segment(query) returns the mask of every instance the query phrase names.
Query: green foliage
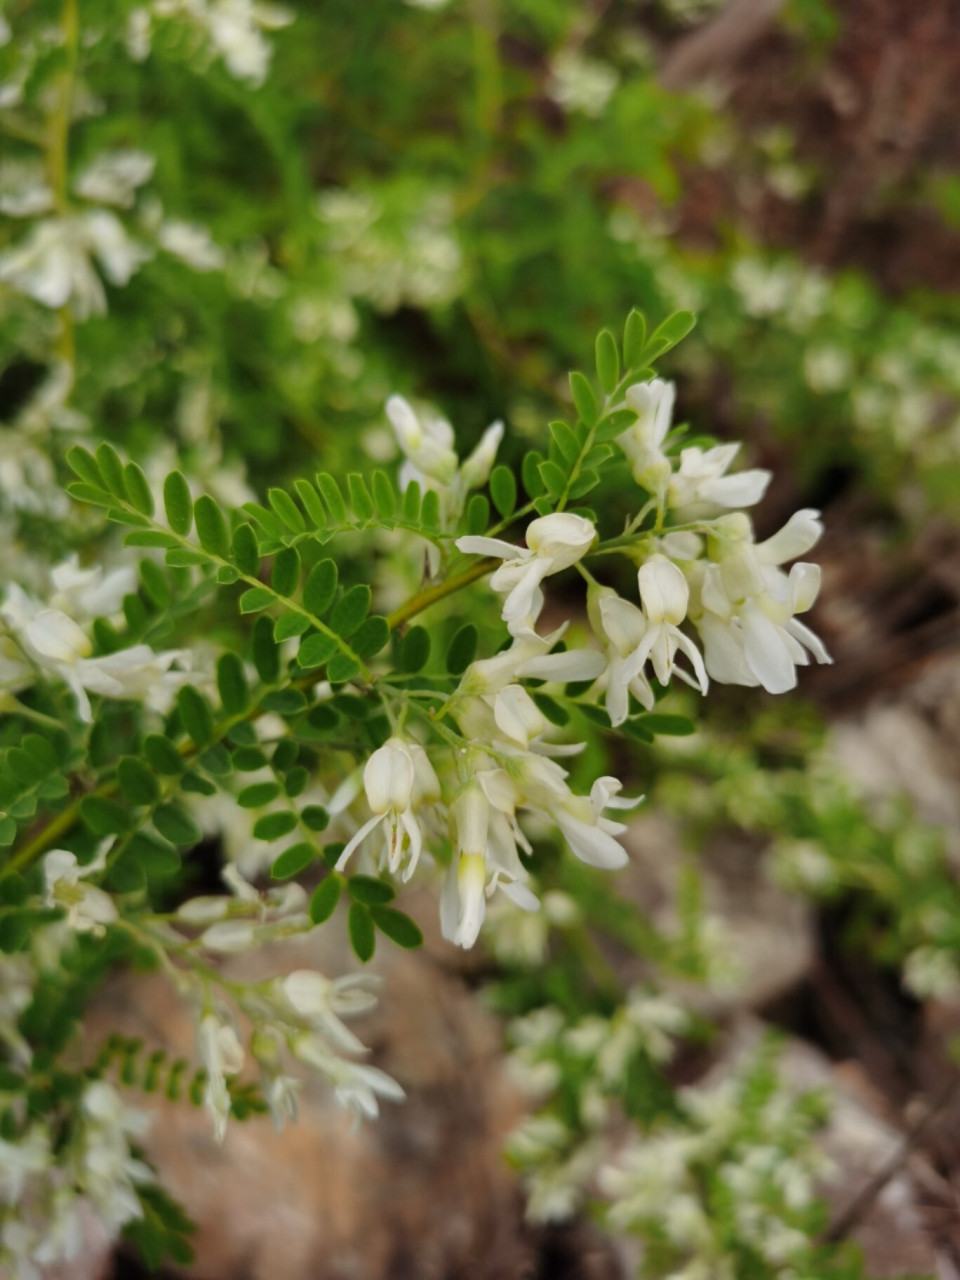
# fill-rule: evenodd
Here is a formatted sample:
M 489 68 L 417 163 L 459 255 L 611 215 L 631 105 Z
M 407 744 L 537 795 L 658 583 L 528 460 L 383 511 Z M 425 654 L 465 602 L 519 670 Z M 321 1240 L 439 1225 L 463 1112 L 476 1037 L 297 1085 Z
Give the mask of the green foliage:
M 120 539 L 141 550 L 135 583 L 82 619 L 82 648 L 43 669 L 0 646 L 0 951 L 37 968 L 29 1006 L 1 1031 L 3 1091 L 28 1098 L 66 1152 L 86 1077 L 60 1068 L 90 994 L 115 966 L 174 968 L 199 1011 L 236 997 L 236 984 L 211 997 L 217 950 L 269 941 L 306 927 L 294 887 L 280 881 L 324 874 L 309 900 L 309 924 L 332 916 L 345 890 L 352 950 L 362 963 L 374 955 L 378 931 L 400 947 L 418 947 L 420 928 L 393 902 L 413 842 L 392 802 L 376 810 L 381 876 L 337 871 L 365 763 L 392 737 L 474 768 L 483 733 L 459 738 L 454 729 L 460 675 L 504 638 L 484 589 L 445 598 L 489 566 L 463 559 L 453 543 L 464 534 L 504 537 L 520 548 L 524 518 L 566 510 L 596 524 L 599 556 L 632 546 L 634 569 L 664 530 L 660 510 L 645 522 L 617 438 L 637 421 L 623 399 L 630 385 L 679 374 L 684 398 L 714 431 L 720 375 L 731 417 L 770 424 L 812 493 L 840 465 L 890 497 L 905 475 L 944 507 L 954 500 L 957 462 L 946 424 L 959 393 L 952 329 L 956 305 L 934 295 L 892 303 L 855 273 L 812 273 L 788 255 L 767 255 L 729 211 L 712 249 L 657 226 L 681 223 L 684 175 L 728 147 L 731 187 L 774 152 L 697 99 L 662 89 L 637 50 L 644 17 L 610 10 L 600 24 L 572 0 L 499 7 L 497 33 L 485 15 L 412 6 L 301 6 L 290 31 L 275 33 L 277 76 L 247 93 L 191 16 L 154 14 L 153 53 L 134 66 L 123 46 L 125 22 L 42 37 L 61 18 L 43 5 L 0 48 L 0 82 L 25 94 L 3 117 L 11 170 L 58 174 L 52 215 L 74 221 L 100 205 L 76 188 L 84 166 L 121 140 L 136 139 L 156 169 L 143 191 L 109 206 L 116 236 L 126 237 L 130 281 L 95 252 L 83 253 L 69 278 L 106 281 L 105 309 L 73 298 L 55 308 L 19 289 L 8 265 L 36 224 L 10 219 L 1 225 L 0 366 L 14 475 L 23 455 L 24 485 L 0 496 L 12 577 L 29 590 L 34 567 L 80 552 L 76 574 L 110 563 Z M 764 741 L 713 739 L 674 701 L 638 708 L 616 730 L 592 682 L 516 681 L 549 725 L 585 740 L 584 755 L 564 762 L 587 815 L 590 783 L 625 763 L 703 839 L 709 823 L 734 823 L 769 838 L 777 874 L 803 893 L 855 896 L 857 937 L 912 982 L 951 975 L 960 906 L 944 853 L 904 812 L 876 824 L 837 782 L 772 765 Z M 538 837 L 517 865 L 572 906 L 547 943 L 546 910 L 524 928 L 542 938 L 542 972 L 507 973 L 502 1007 L 528 1011 L 554 998 L 567 1018 L 610 1017 L 621 1000 L 593 951 L 593 931 L 687 981 L 710 978 L 703 895 L 692 872 L 681 877 L 676 935 L 666 938 L 602 874 L 560 858 L 552 840 Z M 458 426 L 458 461 L 495 414 L 510 424 L 495 466 L 417 457 L 401 490 L 383 398 L 396 387 L 436 396 Z M 633 1053 L 606 1099 L 652 1136 L 673 1125 L 684 1140 L 697 1130 L 648 1045 Z M 124 1085 L 209 1105 L 216 1074 L 121 1044 L 93 1066 Z M 189 915 L 201 856 L 222 856 L 234 871 L 231 823 L 202 851 L 198 801 L 231 813 L 248 851 L 261 840 L 260 886 L 235 884 L 211 906 L 202 896 Z M 737 1276 L 775 1272 L 742 1231 L 717 1147 L 685 1189 L 702 1200 Z M 143 1217 L 125 1226 L 150 1267 L 189 1262 L 189 1221 L 158 1187 L 138 1187 Z M 744 1080 L 722 1159 L 735 1163 L 766 1137 L 776 1077 L 768 1054 Z M 600 1061 L 581 1061 L 561 1034 L 556 1109 L 569 1134 L 583 1134 L 580 1096 L 597 1081 Z M 837 36 L 837 16 L 825 0 L 791 0 L 786 16 L 818 51 Z M 637 1223 L 651 1276 L 674 1273 L 684 1262 L 660 1217 Z M 596 113 L 560 90 L 568 68 L 609 84 L 609 97 Z M 803 1273 L 835 1278 L 859 1273 L 841 1253 L 809 1244 Z M 192 266 L 169 247 L 177 226 L 210 231 L 205 264 Z M 459 856 L 442 807 L 428 833 L 429 854 L 441 868 Z M 822 1224 L 769 1191 L 777 1216 L 813 1242 Z M 258 1088 L 230 1080 L 225 1104 L 234 1117 L 259 1114 Z M 630 309 L 621 343 L 603 327 L 593 344 L 594 373 L 567 368 L 590 349 L 597 326 Z M 68 939 L 49 973 L 40 944 L 53 924 Z M 444 430 L 419 406 L 419 432 L 443 454 Z M 948 179 L 928 196 L 949 222 L 957 199 Z M 64 462 L 76 476 L 67 513 L 53 483 Z M 663 446 L 671 456 L 705 439 L 676 428 Z M 800 1103 L 795 1122 L 807 1137 L 818 1123 L 817 1107 Z M 148 645 L 157 662 L 130 677 L 131 654 Z M 493 691 L 475 719 L 505 717 Z M 669 756 L 657 738 L 692 736 Z M 71 102 L 105 102 L 103 113 L 70 110 Z M 322 157 L 292 141 L 322 136 Z M 50 446 L 34 485 L 38 440 Z

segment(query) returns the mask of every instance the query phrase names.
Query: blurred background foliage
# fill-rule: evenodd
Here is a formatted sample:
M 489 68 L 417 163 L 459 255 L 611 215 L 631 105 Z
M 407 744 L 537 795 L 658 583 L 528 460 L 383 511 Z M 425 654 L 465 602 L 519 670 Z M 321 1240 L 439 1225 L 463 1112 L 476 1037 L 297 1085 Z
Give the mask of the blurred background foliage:
M 870 273 L 840 261 L 830 270 L 809 229 L 825 219 L 838 167 L 808 144 L 809 119 L 776 119 L 778 103 L 755 103 L 751 114 L 708 78 L 683 91 L 668 87 L 671 55 L 689 25 L 720 5 L 477 1 L 440 7 L 373 0 L 361 8 L 332 2 L 294 7 L 297 20 L 275 32 L 272 74 L 252 93 L 217 63 L 196 75 L 204 56 L 183 24 L 156 22 L 148 64 L 117 56 L 124 29 L 113 7 L 82 57 L 88 108 L 72 133 L 75 166 L 107 147 L 139 147 L 156 156 L 156 172 L 130 215 L 131 230 L 166 215 L 207 229 L 206 269 L 197 273 L 170 253 L 156 253 L 110 301 L 110 312 L 78 327 L 81 377 L 73 405 L 131 450 L 144 453 L 173 435 L 196 450 L 209 433 L 219 434 L 227 456 L 247 459 L 264 481 L 285 478 L 323 452 L 347 463 L 366 434 L 378 448 L 383 397 L 394 389 L 431 398 L 470 444 L 493 417 L 506 417 L 516 453 L 566 395 L 565 371 L 582 360 L 597 329 L 636 305 L 657 318 L 680 306 L 700 312 L 700 328 L 675 359 L 683 406 L 705 430 L 751 435 L 760 453 L 784 450 L 798 468 L 798 488 L 813 502 L 849 480 L 903 515 L 948 506 L 958 483 L 956 298 L 924 287 L 889 294 Z M 1 345 L 7 422 L 41 375 L 51 315 L 5 291 Z M 800 100 L 805 76 L 833 55 L 841 24 L 826 0 L 806 0 L 785 7 L 776 34 Z M 931 177 L 920 191 L 914 173 L 871 197 L 886 206 L 925 200 L 949 224 L 952 179 Z M 84 8 L 84 24 L 97 31 L 96 3 Z M 3 164 L 16 166 L 19 146 L 10 140 Z

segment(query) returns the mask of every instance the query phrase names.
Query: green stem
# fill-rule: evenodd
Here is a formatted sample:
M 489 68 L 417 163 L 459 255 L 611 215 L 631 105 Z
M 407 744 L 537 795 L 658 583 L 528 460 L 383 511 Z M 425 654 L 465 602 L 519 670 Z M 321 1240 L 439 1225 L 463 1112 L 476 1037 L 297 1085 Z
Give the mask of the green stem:
M 462 572 L 437 584 L 424 588 L 402 606 L 387 616 L 387 621 L 391 630 L 395 630 L 416 615 L 440 600 L 452 594 L 489 573 L 499 566 L 500 562 L 492 557 L 485 557 Z

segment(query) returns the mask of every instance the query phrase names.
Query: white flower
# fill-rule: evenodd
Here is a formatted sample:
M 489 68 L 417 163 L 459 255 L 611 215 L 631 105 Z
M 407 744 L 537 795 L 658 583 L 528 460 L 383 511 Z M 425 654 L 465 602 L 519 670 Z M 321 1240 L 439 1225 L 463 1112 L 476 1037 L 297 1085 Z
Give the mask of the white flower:
M 133 60 L 138 62 L 143 61 L 149 56 L 151 36 L 151 19 L 149 11 L 144 8 L 137 8 L 130 13 L 125 34 L 125 43 L 128 54 Z
M 81 719 L 88 723 L 93 721 L 88 692 L 112 698 L 141 700 L 161 714 L 168 711 L 178 688 L 189 680 L 187 673 L 170 670 L 175 662 L 190 658 L 182 651 L 154 652 L 146 643 L 98 657 L 90 657 L 94 645 L 80 626 L 61 609 L 40 608 L 16 587 L 9 587 L 0 614 L 16 632 L 27 656 L 43 670 L 63 680 L 74 694 Z M 122 570 L 100 583 L 97 576 L 89 577 L 68 564 L 54 571 L 55 586 L 58 572 L 66 597 L 79 593 L 81 600 L 109 605 L 125 584 Z
M 625 406 L 637 414 L 637 420 L 616 439 L 629 461 L 634 479 L 643 487 L 662 500 L 666 492 L 672 471 L 672 464 L 661 448 L 670 429 L 676 392 L 674 384 L 658 379 L 633 385 L 625 392 Z
M 13 1206 L 18 1203 L 31 1175 L 44 1174 L 50 1167 L 52 1160 L 49 1136 L 44 1130 L 35 1125 L 23 1136 L 16 1141 L 8 1141 L 0 1138 L 0 1202 L 5 1206 Z
M 45 180 L 42 165 L 29 162 L 4 162 L 0 167 L 0 213 L 10 217 L 35 217 L 39 214 L 48 212 L 53 206 L 53 195 Z
M 493 714 L 498 727 L 505 736 L 525 748 L 547 728 L 547 721 L 527 691 L 520 684 L 510 684 L 501 689 L 494 698 Z
M 202 1016 L 198 1029 L 198 1051 L 207 1073 L 204 1101 L 214 1120 L 214 1130 L 217 1141 L 223 1141 L 231 1108 L 231 1100 L 225 1077 L 235 1075 L 242 1069 L 244 1061 L 244 1050 L 234 1028 L 211 1011 Z
M 520 679 L 535 679 L 565 683 L 595 679 L 605 668 L 603 656 L 594 650 L 574 649 L 551 652 L 569 625 L 565 623 L 546 637 L 539 636 L 531 627 L 515 624 L 511 629 L 514 639 L 509 647 L 490 658 L 475 660 L 464 673 L 456 696 L 489 698 Z
M 144 1112 L 125 1106 L 117 1090 L 105 1081 L 93 1081 L 83 1094 L 83 1109 L 86 1120 L 83 1133 L 84 1143 L 79 1180 L 81 1186 L 92 1202 L 103 1225 L 111 1235 L 116 1234 L 126 1222 L 142 1216 L 142 1207 L 135 1185 L 154 1182 L 154 1175 L 148 1166 L 130 1154 L 129 1138 L 142 1138 L 150 1124 L 150 1117 Z
M 433 490 L 438 494 L 442 528 L 453 528 L 462 512 L 468 492 L 485 484 L 489 477 L 504 430 L 502 422 L 493 423 L 486 431 L 475 449 L 461 465 L 456 452 L 453 428 L 445 419 L 428 412 L 417 413 L 403 397 L 395 394 L 387 400 L 386 411 L 397 441 L 405 457 L 399 476 L 400 488 L 405 491 L 410 484 L 416 482 L 422 491 Z M 437 569 L 438 552 L 431 542 L 428 546 L 432 573 Z
M 508 593 L 502 611 L 502 618 L 509 623 L 520 623 L 539 612 L 536 602 L 543 579 L 573 565 L 583 558 L 596 539 L 596 528 L 590 520 L 572 513 L 556 513 L 534 519 L 527 528 L 525 535 L 527 547 L 523 548 L 496 538 L 469 535 L 458 539 L 455 546 L 464 553 L 498 557 L 505 561 L 490 579 L 494 590 Z
M 172 219 L 163 221 L 157 231 L 157 241 L 160 247 L 196 271 L 204 272 L 222 269 L 225 260 L 223 250 L 214 242 L 207 228 L 183 220 Z
M 753 469 L 729 475 L 725 474 L 740 448 L 740 444 L 725 444 L 705 450 L 695 445 L 685 448 L 681 451 L 679 468 L 671 478 L 668 491 L 668 503 L 685 520 L 711 513 L 716 508 L 740 508 L 754 505 L 763 498 L 773 473 L 762 469 Z
M 122 208 L 130 208 L 134 202 L 136 190 L 151 178 L 155 165 L 155 159 L 150 153 L 131 148 L 104 152 L 82 171 L 74 183 L 74 192 L 85 199 Z
M 681 571 L 663 555 L 655 554 L 641 566 L 638 572 L 638 585 L 643 611 L 647 621 L 647 629 L 633 660 L 642 668 L 649 655 L 658 681 L 667 684 L 674 670 L 674 658 L 678 649 L 689 657 L 694 670 L 695 681 L 681 671 L 676 672 L 689 683 L 698 684 L 702 692 L 706 693 L 708 682 L 702 659 L 696 647 L 678 628 L 686 616 L 689 599 L 689 587 Z
M 281 1072 L 274 1075 L 268 1080 L 265 1091 L 266 1098 L 276 1130 L 281 1131 L 286 1121 L 297 1122 L 299 1107 L 299 1096 L 304 1083 L 299 1079 Z
M 263 37 L 259 28 L 276 29 L 287 25 L 293 21 L 293 14 L 279 6 L 259 3 L 254 0 L 214 0 L 207 9 L 205 19 L 212 42 L 223 58 L 230 73 L 238 79 L 249 81 L 255 88 L 264 82 L 271 56 L 271 47 Z
M 0 279 L 46 306 L 55 309 L 68 305 L 78 320 L 106 312 L 106 298 L 102 284 L 93 264 L 95 258 L 109 283 L 124 286 L 149 255 L 143 247 L 129 238 L 122 225 L 112 213 L 99 209 L 61 218 L 51 218 L 36 223 L 23 241 L 0 254 Z
M 111 838 L 100 846 L 96 858 L 82 868 L 72 852 L 58 849 L 50 850 L 45 856 L 43 862 L 46 892 L 45 900 L 48 906 L 65 908 L 67 914 L 66 925 L 77 932 L 89 932 L 96 936 L 103 936 L 106 925 L 113 923 L 118 917 L 117 908 L 111 896 L 97 886 L 83 883 L 85 877 L 104 871 L 107 850 L 113 842 Z
M 634 657 L 647 630 L 648 622 L 641 609 L 637 606 L 621 598 L 614 589 L 606 587 L 595 588 L 592 583 L 588 595 L 588 611 L 594 629 L 605 643 L 608 657 L 606 683 L 606 710 L 613 727 L 623 724 L 629 714 L 629 694 L 632 693 L 647 710 L 652 710 L 655 702 L 652 689 L 642 669 L 638 669 Z
M 552 76 L 549 92 L 556 102 L 563 106 L 591 117 L 600 117 L 619 82 L 619 75 L 615 68 L 609 64 L 572 50 L 563 50 L 554 57 L 551 68 Z
M 73 554 L 51 570 L 52 595 L 50 601 L 51 607 L 65 612 L 73 619 L 91 619 L 110 616 L 120 611 L 125 596 L 136 590 L 137 572 L 132 566 L 120 567 L 105 574 L 100 564 L 87 569 L 80 569 L 77 555 Z
M 459 473 L 460 486 L 464 492 L 482 487 L 489 479 L 504 432 L 504 423 L 497 421 L 487 428 L 476 447 L 461 465 Z
M 278 982 L 278 987 L 284 999 L 294 1011 L 313 1025 L 314 1029 L 325 1035 L 343 1052 L 359 1054 L 365 1051 L 363 1044 L 342 1022 L 342 1017 L 360 1016 L 376 1006 L 376 997 L 370 989 L 371 979 L 364 975 L 349 975 L 332 980 L 312 970 L 296 970 Z
M 795 618 L 814 604 L 820 585 L 820 566 L 803 563 L 794 564 L 788 576 L 779 566 L 811 549 L 823 531 L 818 512 L 807 509 L 796 513 L 781 530 L 763 543 L 753 544 L 748 520 L 732 516 L 717 522 L 719 562 L 697 567 L 700 606 L 693 619 L 703 640 L 706 669 L 719 682 L 763 687 L 770 693 L 782 693 L 796 686 L 796 666 L 809 664 L 808 650 L 821 663 L 830 663 L 830 657 L 819 638 Z
M 212 924 L 206 928 L 200 938 L 200 943 L 205 949 L 216 952 L 230 954 L 251 950 L 260 940 L 258 929 L 252 921 L 241 920 L 222 920 Z
M 357 1119 L 364 1118 L 375 1119 L 379 1113 L 378 1097 L 397 1102 L 405 1100 L 406 1095 L 401 1086 L 384 1071 L 339 1057 L 319 1035 L 305 1032 L 293 1040 L 291 1047 L 294 1054 L 300 1060 L 327 1075 L 333 1085 L 335 1098 L 339 1104 L 352 1112 Z
M 426 753 L 419 744 L 393 737 L 371 755 L 364 768 L 363 781 L 367 800 L 374 814 L 354 835 L 344 848 L 337 863 L 337 871 L 342 869 L 354 851 L 372 830 L 382 824 L 386 827 L 386 865 L 395 874 L 406 856 L 407 862 L 402 878 L 407 881 L 414 872 L 423 847 L 422 830 L 413 812 L 415 808 L 437 801 L 440 797 L 439 781 Z
M 565 783 L 566 773 L 555 761 L 530 753 L 517 762 L 511 775 L 519 796 L 518 803 L 543 813 L 557 825 L 575 856 L 587 864 L 607 869 L 616 869 L 627 864 L 627 854 L 615 837 L 623 833 L 627 827 L 602 816 L 606 807 L 622 808 L 633 807 L 638 801 L 616 798 L 622 784 L 612 776 L 598 779 L 594 784 L 589 798 L 574 794 Z
M 517 825 L 515 815 L 517 792 L 504 770 L 480 770 L 451 807 L 451 817 L 456 830 L 457 848 L 445 881 L 440 908 L 441 928 L 444 938 L 467 949 L 474 946 L 486 913 L 486 900 L 499 888 L 520 908 L 527 911 L 537 910 L 540 904 L 527 885 L 527 874 L 519 860 L 517 844 L 530 853 L 530 846 Z

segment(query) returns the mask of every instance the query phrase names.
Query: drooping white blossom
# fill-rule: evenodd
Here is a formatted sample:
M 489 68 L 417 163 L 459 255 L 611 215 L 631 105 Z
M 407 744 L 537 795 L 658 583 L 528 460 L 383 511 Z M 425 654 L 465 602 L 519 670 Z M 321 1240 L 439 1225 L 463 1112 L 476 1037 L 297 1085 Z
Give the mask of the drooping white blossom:
M 379 1113 L 379 1099 L 402 1102 L 406 1096 L 402 1086 L 383 1070 L 339 1056 L 324 1038 L 314 1033 L 304 1033 L 294 1038 L 291 1045 L 292 1051 L 299 1060 L 325 1075 L 333 1086 L 335 1098 L 339 1105 L 352 1112 L 356 1119 L 375 1119 Z
M 48 608 L 34 600 L 15 584 L 9 585 L 0 608 L 0 617 L 6 622 L 27 659 L 41 670 L 66 683 L 74 695 L 79 716 L 88 723 L 93 721 L 89 693 L 113 698 L 138 700 L 162 714 L 168 710 L 178 689 L 191 678 L 186 671 L 174 669 L 174 664 L 188 667 L 191 656 L 184 651 L 172 650 L 157 653 L 144 643 L 93 658 L 93 642 L 83 628 L 62 608 Z M 54 597 L 82 616 L 94 617 L 99 606 L 113 613 L 131 581 L 127 570 L 119 570 L 102 578 L 99 570 L 80 570 L 74 561 L 68 561 L 53 570 Z
M 631 661 L 639 672 L 649 659 L 657 679 L 666 685 L 674 673 L 706 694 L 708 686 L 708 679 L 702 656 L 693 641 L 679 629 L 686 617 L 689 600 L 689 587 L 683 573 L 666 557 L 657 553 L 644 562 L 638 571 L 638 586 L 646 627 Z M 677 666 L 675 661 L 678 651 L 688 658 L 693 669 L 692 676 Z
M 499 888 L 523 911 L 536 911 L 540 904 L 528 886 L 528 875 L 519 859 L 518 845 L 528 853 L 532 850 L 516 821 L 517 790 L 504 770 L 480 770 L 451 805 L 451 816 L 456 838 L 456 850 L 447 874 L 441 899 L 440 916 L 443 936 L 463 948 L 471 948 L 476 941 L 486 913 L 486 901 Z
M 741 446 L 737 443 L 713 446 L 707 449 L 692 445 L 681 450 L 679 466 L 670 479 L 668 490 L 668 503 L 680 519 L 688 520 L 723 509 L 741 508 L 754 505 L 762 499 L 773 474 L 763 469 L 752 469 L 726 475 Z
M 540 813 L 557 825 L 574 855 L 589 865 L 615 870 L 628 862 L 626 851 L 616 838 L 626 830 L 626 825 L 604 817 L 605 808 L 633 807 L 636 801 L 619 799 L 618 793 L 622 786 L 619 780 L 610 777 L 598 779 L 594 784 L 589 797 L 572 792 L 566 782 L 566 772 L 557 762 L 529 753 L 515 762 L 510 773 L 519 793 L 519 804 Z
M 207 1074 L 204 1097 L 204 1102 L 214 1121 L 214 1133 L 217 1141 L 223 1141 L 231 1108 L 231 1101 L 226 1077 L 235 1075 L 242 1069 L 245 1058 L 244 1050 L 234 1027 L 211 1009 L 200 1018 L 197 1034 L 198 1052 Z
M 104 209 L 96 209 L 57 218 L 49 218 L 35 223 L 25 238 L 0 254 L 0 280 L 53 310 L 69 305 L 77 320 L 106 312 L 106 295 L 96 266 L 111 284 L 123 287 L 150 256 L 149 250 L 131 238 L 115 215 Z
M 446 528 L 458 518 L 469 492 L 483 486 L 489 478 L 504 431 L 503 422 L 497 422 L 487 428 L 476 447 L 462 463 L 457 455 L 453 428 L 447 420 L 434 413 L 422 409 L 418 414 L 404 397 L 395 394 L 386 401 L 386 413 L 404 458 L 399 477 L 401 491 L 415 481 L 423 491 L 435 490 L 440 497 L 441 517 Z
M 155 158 L 148 153 L 134 148 L 125 148 L 101 153 L 74 180 L 74 192 L 83 198 L 99 204 L 106 204 L 126 209 L 133 206 L 137 189 L 149 180 L 155 167 Z
M 796 513 L 780 531 L 762 543 L 755 544 L 747 517 L 732 516 L 718 522 L 715 562 L 694 567 L 699 600 L 693 619 L 703 641 L 706 669 L 718 682 L 764 687 L 769 693 L 781 693 L 796 687 L 796 667 L 809 664 L 810 653 L 822 664 L 832 661 L 819 638 L 795 617 L 812 607 L 820 586 L 820 566 L 801 562 L 793 565 L 788 575 L 780 566 L 810 550 L 823 531 L 818 512 L 807 509 Z
M 605 645 L 607 655 L 605 708 L 614 728 L 620 725 L 628 718 L 630 692 L 648 711 L 654 708 L 654 695 L 648 680 L 635 658 L 648 627 L 648 621 L 640 607 L 624 599 L 612 588 L 591 585 L 588 600 L 588 608 L 594 629 Z
M 507 593 L 501 617 L 510 624 L 522 623 L 538 613 L 535 603 L 542 581 L 547 577 L 570 567 L 582 559 L 596 540 L 596 528 L 590 520 L 572 513 L 560 512 L 537 518 L 528 525 L 525 533 L 526 547 L 520 547 L 497 538 L 469 535 L 457 539 L 456 545 L 463 553 L 496 557 L 505 561 L 491 577 L 490 584 L 495 591 Z
M 86 882 L 86 878 L 104 871 L 107 852 L 113 842 L 111 838 L 101 845 L 94 860 L 84 866 L 80 865 L 74 853 L 59 849 L 50 850 L 44 857 L 43 864 L 47 906 L 64 908 L 68 927 L 76 932 L 102 936 L 107 925 L 112 924 L 119 916 L 113 897 L 97 886 Z
M 671 460 L 663 453 L 662 446 L 670 429 L 676 392 L 674 384 L 660 379 L 653 379 L 648 382 L 635 384 L 626 390 L 624 407 L 637 414 L 636 421 L 617 437 L 617 443 L 626 455 L 635 481 L 654 495 L 662 498 L 666 492 L 672 472 Z
M 377 1001 L 376 996 L 371 988 L 376 979 L 360 974 L 331 979 L 313 970 L 297 970 L 277 982 L 282 996 L 294 1011 L 330 1040 L 342 1052 L 357 1054 L 365 1052 L 363 1044 L 343 1022 L 342 1018 L 360 1016 L 375 1008 Z
M 341 870 L 357 848 L 375 828 L 382 824 L 386 830 L 385 865 L 395 874 L 406 860 L 403 878 L 408 880 L 416 868 L 423 846 L 423 835 L 415 810 L 440 799 L 440 783 L 426 753 L 418 743 L 393 736 L 370 756 L 364 768 L 363 780 L 367 801 L 374 814 L 348 841 L 337 862 L 337 869 Z

